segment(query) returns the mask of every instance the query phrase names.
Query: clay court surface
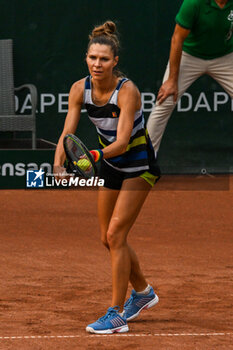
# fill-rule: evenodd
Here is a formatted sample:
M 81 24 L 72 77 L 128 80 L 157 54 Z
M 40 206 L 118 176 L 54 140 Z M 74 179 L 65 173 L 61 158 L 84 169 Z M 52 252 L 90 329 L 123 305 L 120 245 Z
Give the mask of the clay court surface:
M 0 349 L 33 350 L 41 349 L 66 350 L 81 349 L 94 350 L 118 349 L 127 350 L 155 349 L 162 350 L 200 350 L 233 349 L 233 179 L 213 178 L 196 178 L 168 177 L 164 176 L 149 195 L 129 237 L 130 242 L 138 254 L 144 272 L 149 282 L 156 290 L 160 298 L 159 304 L 153 308 L 143 312 L 136 320 L 129 323 L 130 332 L 119 335 L 104 336 L 90 335 L 85 332 L 85 326 L 104 314 L 111 301 L 111 280 L 110 259 L 107 251 L 100 242 L 96 208 L 97 190 L 1 190 L 0 233 L 1 240 L 0 249 Z

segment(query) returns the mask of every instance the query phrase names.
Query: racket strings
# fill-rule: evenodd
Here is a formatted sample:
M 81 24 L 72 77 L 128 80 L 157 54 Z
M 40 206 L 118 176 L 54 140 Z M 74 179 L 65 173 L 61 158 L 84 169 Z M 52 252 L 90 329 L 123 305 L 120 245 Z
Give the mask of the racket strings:
M 75 140 L 74 138 L 69 136 L 65 138 L 64 142 L 64 146 L 68 162 L 68 166 L 67 167 L 70 171 L 76 175 L 86 177 L 88 178 L 94 176 L 96 172 L 95 166 L 90 154 L 88 150 L 85 150 L 85 146 L 82 145 L 80 140 L 76 141 Z

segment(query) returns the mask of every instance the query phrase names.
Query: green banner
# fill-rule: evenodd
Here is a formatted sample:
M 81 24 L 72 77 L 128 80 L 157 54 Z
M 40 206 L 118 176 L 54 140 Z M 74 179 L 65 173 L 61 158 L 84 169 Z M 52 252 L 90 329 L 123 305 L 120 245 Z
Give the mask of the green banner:
M 26 189 L 26 178 L 27 170 L 37 170 L 43 169 L 47 173 L 52 173 L 53 167 L 54 150 L 34 150 L 36 151 L 28 150 L 9 150 L 5 151 L 0 149 L 0 189 Z

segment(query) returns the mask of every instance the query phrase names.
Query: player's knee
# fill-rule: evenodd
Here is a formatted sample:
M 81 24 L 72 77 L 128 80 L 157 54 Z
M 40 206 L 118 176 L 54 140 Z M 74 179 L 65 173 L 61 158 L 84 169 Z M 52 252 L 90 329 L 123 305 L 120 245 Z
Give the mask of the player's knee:
M 107 233 L 107 243 L 110 249 L 115 249 L 119 248 L 123 245 L 125 244 L 124 226 L 122 222 L 119 220 L 120 219 L 116 217 L 111 220 Z

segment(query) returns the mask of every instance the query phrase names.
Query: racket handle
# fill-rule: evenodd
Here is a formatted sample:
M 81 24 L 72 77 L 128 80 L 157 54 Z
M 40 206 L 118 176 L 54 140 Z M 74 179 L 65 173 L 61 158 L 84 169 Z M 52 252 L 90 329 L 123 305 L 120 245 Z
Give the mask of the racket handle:
M 91 150 L 90 152 L 92 155 L 95 162 L 96 162 L 100 161 L 103 157 L 103 151 L 100 149 L 94 149 L 96 150 Z

